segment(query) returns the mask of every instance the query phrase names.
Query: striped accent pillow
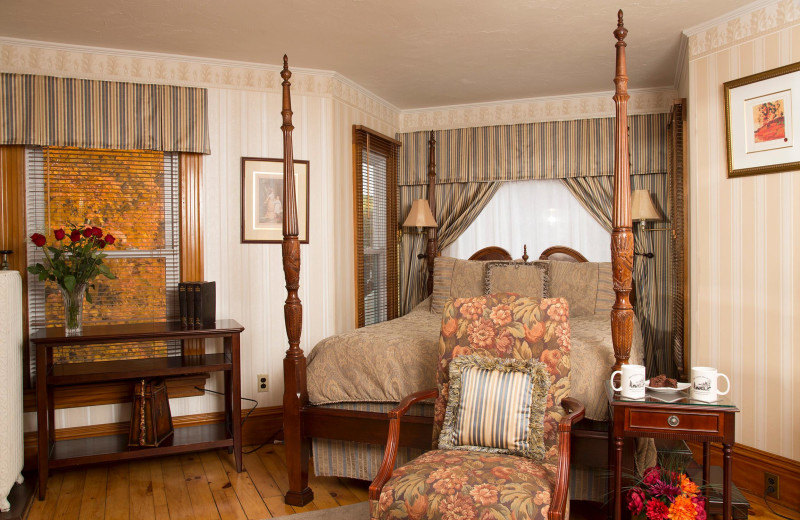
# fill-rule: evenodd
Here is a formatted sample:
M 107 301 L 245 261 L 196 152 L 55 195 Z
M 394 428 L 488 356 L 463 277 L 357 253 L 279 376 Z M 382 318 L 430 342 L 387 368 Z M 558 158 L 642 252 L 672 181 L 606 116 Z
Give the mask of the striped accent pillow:
M 543 424 L 547 393 L 550 386 L 549 374 L 544 364 L 534 360 L 503 359 L 477 355 L 463 355 L 453 360 L 450 365 L 450 388 L 443 426 L 439 440 L 439 449 L 457 449 L 518 455 L 538 460 L 544 459 Z

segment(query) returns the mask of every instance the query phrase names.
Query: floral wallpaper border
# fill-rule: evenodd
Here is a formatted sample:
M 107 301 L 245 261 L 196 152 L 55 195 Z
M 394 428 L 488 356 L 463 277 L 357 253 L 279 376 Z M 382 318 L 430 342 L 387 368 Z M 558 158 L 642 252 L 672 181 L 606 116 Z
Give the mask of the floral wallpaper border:
M 743 42 L 749 39 L 761 36 L 768 32 L 779 30 L 800 21 L 800 0 L 781 0 L 745 13 L 694 34 L 689 34 L 688 53 L 691 60 L 713 53 Z

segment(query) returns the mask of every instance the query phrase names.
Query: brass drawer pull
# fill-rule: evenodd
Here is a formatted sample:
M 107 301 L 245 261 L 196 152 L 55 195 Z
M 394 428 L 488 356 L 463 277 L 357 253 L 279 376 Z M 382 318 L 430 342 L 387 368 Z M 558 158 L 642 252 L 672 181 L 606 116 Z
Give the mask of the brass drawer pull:
M 668 423 L 671 427 L 675 427 L 679 425 L 680 421 L 678 417 L 675 415 L 671 415 L 668 419 Z

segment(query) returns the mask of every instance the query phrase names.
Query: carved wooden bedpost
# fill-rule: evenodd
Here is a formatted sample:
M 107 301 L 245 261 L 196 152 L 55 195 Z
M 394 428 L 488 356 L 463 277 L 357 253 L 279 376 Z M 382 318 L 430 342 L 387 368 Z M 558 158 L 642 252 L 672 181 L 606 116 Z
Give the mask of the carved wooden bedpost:
M 435 189 L 436 173 L 435 152 L 436 142 L 433 129 L 430 131 L 429 146 L 428 181 L 428 198 L 430 209 L 435 219 L 436 217 L 436 198 Z M 428 274 L 427 285 L 427 295 L 432 294 L 433 288 L 433 279 L 434 263 L 438 250 L 438 228 L 435 227 L 427 229 L 428 236 L 426 253 Z
M 287 504 L 301 506 L 313 500 L 313 493 L 308 486 L 309 439 L 303 435 L 300 410 L 308 401 L 306 382 L 306 360 L 303 350 L 299 347 L 302 325 L 302 305 L 298 296 L 300 269 L 300 246 L 298 236 L 298 222 L 294 173 L 292 135 L 293 129 L 289 79 L 291 75 L 288 66 L 288 57 L 284 55 L 284 66 L 281 73 L 283 96 L 282 110 L 283 156 L 283 172 L 284 176 L 283 195 L 284 204 L 282 253 L 287 293 L 284 309 L 285 323 L 289 345 L 283 364 L 285 380 L 283 402 L 285 450 L 287 461 L 289 485 L 285 498 Z
M 632 343 L 634 312 L 629 298 L 632 287 L 633 249 L 632 217 L 630 200 L 631 194 L 627 116 L 627 104 L 629 97 L 627 90 L 628 81 L 624 40 L 628 32 L 623 23 L 623 12 L 619 9 L 617 29 L 613 32 L 616 39 L 616 74 L 615 79 L 616 91 L 613 97 L 616 107 L 615 144 L 614 148 L 615 158 L 611 252 L 613 267 L 613 281 L 616 299 L 611 312 L 612 338 L 616 362 L 612 370 L 617 370 L 624 364 L 628 363 Z

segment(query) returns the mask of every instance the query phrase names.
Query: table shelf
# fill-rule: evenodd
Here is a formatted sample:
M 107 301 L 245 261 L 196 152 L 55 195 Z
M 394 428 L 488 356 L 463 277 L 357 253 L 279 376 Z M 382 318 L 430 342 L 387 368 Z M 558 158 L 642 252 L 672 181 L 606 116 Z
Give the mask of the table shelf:
M 36 348 L 37 441 L 39 499 L 45 498 L 49 469 L 80 465 L 135 459 L 228 447 L 232 447 L 237 471 L 242 471 L 241 426 L 241 386 L 239 361 L 240 335 L 244 328 L 234 320 L 218 320 L 212 327 L 201 329 L 183 329 L 179 322 L 156 322 L 124 325 L 86 326 L 78 336 L 65 336 L 63 328 L 46 328 L 30 336 Z M 55 440 L 55 419 L 52 399 L 55 387 L 180 376 L 223 371 L 225 391 L 225 423 L 180 427 L 158 447 L 128 447 L 128 433 L 80 439 Z M 56 347 L 130 342 L 199 339 L 220 337 L 223 341 L 223 352 L 219 353 L 127 360 L 99 361 L 59 364 L 53 364 L 52 348 Z

